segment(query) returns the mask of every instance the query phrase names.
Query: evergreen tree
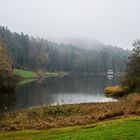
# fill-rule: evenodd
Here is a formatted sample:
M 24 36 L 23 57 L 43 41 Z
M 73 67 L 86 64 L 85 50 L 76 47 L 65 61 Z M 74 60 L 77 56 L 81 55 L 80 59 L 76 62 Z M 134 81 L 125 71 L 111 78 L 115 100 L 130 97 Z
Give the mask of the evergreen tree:
M 111 69 L 115 72 L 124 72 L 125 70 L 126 62 L 128 58 L 129 51 L 124 50 L 121 48 L 116 47 L 108 45 L 105 45 L 101 43 L 90 43 L 90 41 L 82 41 L 77 44 L 78 43 L 68 44 L 60 44 L 48 41 L 48 40 L 37 38 L 29 37 L 28 35 L 21 33 L 21 34 L 13 32 L 12 32 L 7 28 L 0 26 L 0 40 L 4 40 L 8 54 L 12 60 L 14 67 L 20 69 L 24 69 L 38 71 L 38 70 L 49 71 L 63 71 L 75 73 L 106 73 L 107 69 Z
M 132 44 L 133 48 L 133 49 L 130 55 L 128 63 L 127 72 L 126 77 L 125 75 L 125 80 L 123 82 L 123 86 L 127 87 L 129 91 L 138 91 L 139 93 L 140 89 L 140 40 L 137 40 Z

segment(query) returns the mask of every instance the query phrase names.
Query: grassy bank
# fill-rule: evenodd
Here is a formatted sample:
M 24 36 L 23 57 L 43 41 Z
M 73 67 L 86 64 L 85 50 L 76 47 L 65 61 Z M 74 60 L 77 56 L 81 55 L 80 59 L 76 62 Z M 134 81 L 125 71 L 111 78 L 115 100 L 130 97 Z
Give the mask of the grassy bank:
M 0 115 L 0 130 L 16 130 L 37 129 L 41 129 L 54 128 L 70 126 L 87 124 L 95 122 L 117 118 L 132 116 L 139 116 L 140 114 L 140 94 L 131 94 L 133 95 L 128 95 L 128 97 L 120 100 L 118 102 L 100 103 L 76 104 L 78 105 L 65 105 L 49 106 L 37 108 L 23 110 L 21 111 L 10 113 L 5 113 Z
M 36 80 L 36 79 L 40 77 L 40 76 L 37 72 L 24 70 L 18 69 L 14 69 L 14 74 L 15 74 L 21 77 L 23 79 L 20 81 L 20 85 L 26 84 Z M 42 74 L 44 79 L 45 76 L 45 78 L 48 77 L 55 77 L 67 75 L 69 73 L 61 72 L 47 72 Z
M 68 127 L 59 129 L 39 130 L 31 130 L 24 131 L 4 132 L 0 132 L 0 139 L 5 140 L 16 139 L 25 140 L 23 139 L 32 140 L 43 140 L 47 139 L 60 140 L 71 140 L 69 139 L 76 140 L 83 140 L 87 139 L 87 140 L 91 139 L 98 140 L 139 140 L 140 138 L 140 117 L 134 117 L 132 118 L 120 119 L 111 121 L 107 121 L 100 123 L 96 123 L 89 125 L 72 127 Z
M 23 78 L 38 78 L 38 76 L 36 72 L 24 70 L 18 69 L 14 69 L 14 73 Z
M 18 75 L 21 79 L 19 83 L 21 85 L 23 85 L 34 81 L 38 78 L 40 77 L 38 76 L 37 72 L 24 70 L 18 69 L 14 69 L 14 74 Z
M 18 75 L 23 78 L 38 78 L 39 76 L 38 72 L 32 71 L 23 70 L 19 69 L 14 69 L 14 73 Z M 47 72 L 42 74 L 45 74 L 42 76 L 50 77 L 61 76 L 69 74 L 66 72 Z

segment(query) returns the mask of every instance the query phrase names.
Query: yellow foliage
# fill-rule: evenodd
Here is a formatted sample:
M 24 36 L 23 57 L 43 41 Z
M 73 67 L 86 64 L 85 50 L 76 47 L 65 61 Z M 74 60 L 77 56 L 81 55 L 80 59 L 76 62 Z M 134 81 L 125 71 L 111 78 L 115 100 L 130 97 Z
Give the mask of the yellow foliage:
M 1 92 L 5 91 L 10 90 L 15 88 L 15 79 L 13 73 L 12 63 L 10 59 L 7 54 L 5 47 L 5 45 L 1 40 L 0 43 L 0 91 L 3 91 Z
M 105 89 L 105 93 L 108 94 L 113 94 L 120 93 L 124 92 L 123 88 L 119 86 L 110 86 L 106 88 Z
M 5 47 L 4 43 L 0 41 L 0 71 L 10 70 L 12 65 L 12 63 L 8 56 L 7 55 L 5 48 Z

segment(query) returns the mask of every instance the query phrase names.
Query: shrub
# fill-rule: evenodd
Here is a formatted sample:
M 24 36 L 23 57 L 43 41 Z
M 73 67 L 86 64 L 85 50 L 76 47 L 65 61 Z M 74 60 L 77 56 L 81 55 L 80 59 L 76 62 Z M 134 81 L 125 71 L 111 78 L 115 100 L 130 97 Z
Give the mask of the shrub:
M 110 87 L 106 87 L 105 90 L 105 94 L 108 96 L 120 97 L 121 96 L 124 94 L 124 89 L 120 86 L 108 86 Z
M 136 40 L 133 44 L 133 48 L 131 53 L 129 57 L 126 71 L 126 74 L 123 81 L 122 82 L 122 86 L 128 87 L 128 92 L 140 92 L 140 40 Z

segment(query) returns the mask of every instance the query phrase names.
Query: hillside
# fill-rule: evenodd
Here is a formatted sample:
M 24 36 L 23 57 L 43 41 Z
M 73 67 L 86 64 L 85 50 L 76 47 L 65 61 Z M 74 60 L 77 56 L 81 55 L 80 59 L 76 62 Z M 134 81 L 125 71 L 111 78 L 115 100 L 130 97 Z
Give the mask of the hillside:
M 52 42 L 45 39 L 35 38 L 29 36 L 23 33 L 20 34 L 15 32 L 11 32 L 7 27 L 0 26 L 0 39 L 4 41 L 7 47 L 7 50 L 14 63 L 14 67 L 17 68 L 31 70 L 37 70 L 42 69 L 46 71 L 62 71 L 78 73 L 98 73 L 105 72 L 109 69 L 113 69 L 116 72 L 121 72 L 125 71 L 125 68 L 129 52 L 120 48 L 115 47 L 106 45 L 97 41 L 84 39 L 83 40 L 79 39 L 73 39 L 65 40 L 65 42 L 59 43 Z

